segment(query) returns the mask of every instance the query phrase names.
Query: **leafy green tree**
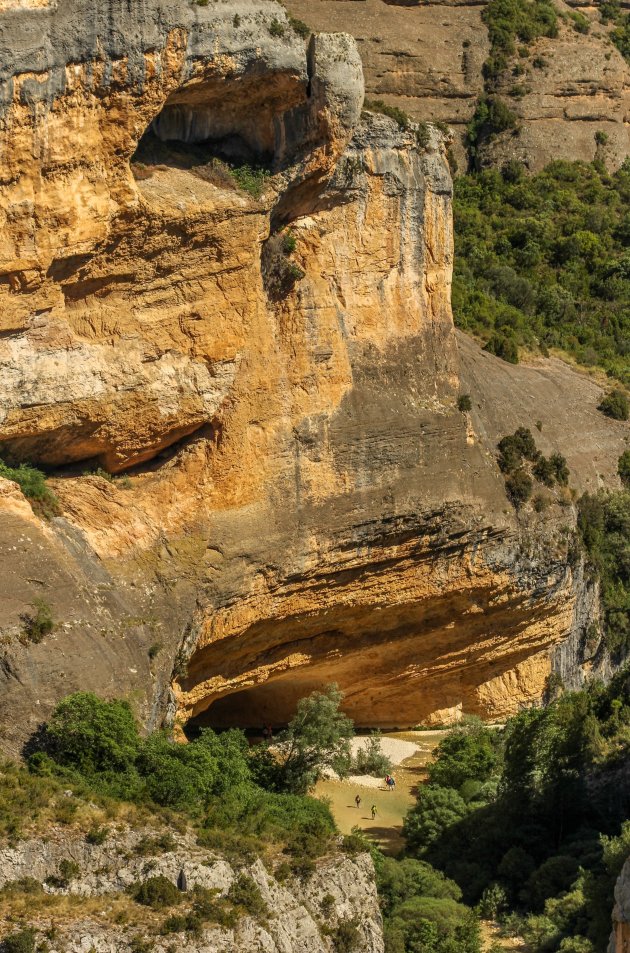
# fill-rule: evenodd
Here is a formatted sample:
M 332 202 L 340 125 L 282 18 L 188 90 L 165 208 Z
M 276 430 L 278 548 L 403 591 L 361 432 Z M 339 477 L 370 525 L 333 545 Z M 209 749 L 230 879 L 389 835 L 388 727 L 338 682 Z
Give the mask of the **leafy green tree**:
M 322 692 L 315 692 L 299 701 L 296 714 L 290 722 L 286 731 L 279 735 L 276 740 L 281 753 L 275 782 L 278 789 L 298 793 L 304 793 L 316 782 L 323 768 L 330 767 L 342 775 L 347 774 L 352 761 L 350 741 L 354 734 L 353 722 L 339 710 L 343 697 L 336 685 L 330 685 Z
M 455 789 L 442 787 L 435 784 L 426 784 L 420 789 L 416 805 L 409 811 L 404 820 L 403 831 L 408 847 L 411 851 L 421 853 L 433 844 L 446 831 L 467 815 L 469 807 Z
M 133 766 L 138 753 L 140 742 L 137 725 L 129 704 L 121 700 L 106 701 L 89 692 L 78 692 L 68 696 L 58 703 L 47 725 L 45 735 L 45 748 L 58 764 L 75 769 L 87 775 L 103 772 L 124 772 Z
M 145 779 L 148 793 L 156 803 L 179 809 L 207 805 L 213 797 L 225 795 L 229 792 L 236 792 L 250 780 L 247 752 L 247 743 L 241 732 L 233 731 L 218 735 L 206 728 L 199 738 L 185 745 L 175 743 L 164 733 L 153 734 L 143 743 L 138 758 L 138 768 Z
M 533 483 L 531 478 L 524 469 L 520 468 L 509 475 L 506 480 L 506 489 L 508 496 L 513 504 L 517 509 L 526 503 L 531 497 L 533 490 Z
M 434 869 L 430 864 L 409 857 L 399 860 L 384 856 L 377 866 L 377 878 L 379 895 L 384 915 L 388 916 L 404 901 L 413 897 L 427 896 L 439 898 L 446 898 L 460 902 L 462 894 L 457 884 L 445 877 L 443 873 Z
M 433 761 L 429 767 L 429 778 L 431 783 L 460 790 L 466 781 L 484 782 L 497 772 L 500 764 L 500 733 L 488 728 L 479 721 L 473 721 L 453 729 L 440 743 L 435 751 Z
M 382 749 L 382 735 L 378 732 L 373 732 L 366 740 L 365 744 L 358 749 L 353 759 L 352 770 L 359 775 L 371 775 L 375 777 L 382 777 L 392 769 L 392 765 L 391 761 L 384 753 Z

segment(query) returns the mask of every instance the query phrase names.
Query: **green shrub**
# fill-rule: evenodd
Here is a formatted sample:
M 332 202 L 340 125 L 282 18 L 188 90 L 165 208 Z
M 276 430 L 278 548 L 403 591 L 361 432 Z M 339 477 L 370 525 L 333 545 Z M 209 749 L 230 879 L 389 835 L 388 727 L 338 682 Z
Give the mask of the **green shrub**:
M 290 261 L 289 256 L 296 250 L 297 242 L 293 233 L 289 231 L 280 231 L 271 235 L 264 244 L 261 261 L 263 282 L 268 295 L 272 300 L 279 300 L 285 297 L 305 275 L 302 269 L 294 262 Z
M 227 894 L 228 898 L 235 906 L 243 908 L 249 915 L 257 919 L 264 918 L 267 916 L 269 911 L 258 886 L 252 878 L 245 874 L 241 874 L 231 885 Z
M 46 883 L 53 887 L 64 889 L 68 887 L 71 882 L 79 878 L 81 871 L 79 865 L 74 861 L 67 859 L 62 859 L 59 864 L 57 874 L 49 876 L 46 880 Z
M 472 402 L 471 398 L 469 394 L 463 394 L 458 397 L 457 404 L 458 410 L 463 413 L 471 412 L 472 408 Z
M 105 826 L 93 825 L 86 834 L 86 841 L 88 844 L 100 846 L 106 841 L 109 835 L 109 829 Z
M 289 15 L 288 17 L 289 23 L 293 31 L 299 36 L 304 39 L 306 39 L 310 36 L 312 31 L 308 25 L 301 20 Z
M 359 747 L 354 757 L 353 761 L 352 770 L 359 775 L 371 775 L 375 777 L 382 777 L 390 771 L 392 767 L 391 760 L 383 753 L 381 744 L 382 740 L 382 735 L 378 732 L 374 732 L 368 738 L 365 746 Z
M 268 25 L 268 29 L 271 36 L 276 37 L 283 37 L 285 34 L 285 29 L 283 25 L 277 18 L 273 18 Z
M 415 133 L 416 139 L 416 143 L 419 148 L 423 150 L 426 149 L 430 142 L 430 130 L 426 122 L 419 122 Z
M 148 878 L 145 882 L 134 884 L 130 891 L 134 900 L 138 903 L 156 910 L 162 909 L 179 904 L 182 899 L 182 895 L 178 889 L 172 882 L 162 875 Z
M 554 467 L 550 459 L 548 459 L 541 455 L 534 464 L 532 472 L 535 478 L 547 486 L 552 487 L 555 481 L 555 472 Z
M 626 488 L 630 489 L 630 450 L 626 450 L 620 455 L 618 462 L 618 473 L 622 483 Z
M 549 458 L 553 471 L 554 477 L 557 483 L 564 486 L 568 485 L 569 475 L 569 468 L 565 457 L 561 453 L 553 452 Z
M 246 164 L 239 166 L 229 166 L 228 171 L 238 188 L 246 192 L 256 199 L 260 198 L 266 186 L 266 181 L 270 174 L 267 169 L 260 167 L 256 167 Z
M 34 511 L 45 518 L 51 518 L 59 514 L 60 508 L 58 499 L 46 482 L 45 474 L 29 464 L 23 463 L 16 467 L 9 466 L 0 459 L 0 477 L 18 483 L 23 494 L 29 501 Z
M 478 99 L 475 112 L 467 130 L 467 142 L 472 156 L 476 157 L 479 147 L 483 141 L 490 139 L 503 132 L 517 129 L 519 124 L 518 116 L 508 105 L 504 100 L 497 96 L 483 96 Z M 502 61 L 493 68 L 499 73 L 506 64 Z
M 160 932 L 164 935 L 175 933 L 181 933 L 185 932 L 194 937 L 201 937 L 203 934 L 203 926 L 202 921 L 194 912 L 190 912 L 180 915 L 172 915 L 163 922 Z
M 216 889 L 207 889 L 196 885 L 194 892 L 193 914 L 202 922 L 213 922 L 227 929 L 233 929 L 238 921 L 238 915 L 229 905 L 228 901 L 217 896 L 218 892 Z
M 533 491 L 533 483 L 531 477 L 526 473 L 524 469 L 520 468 L 509 475 L 506 480 L 506 489 L 508 496 L 515 507 L 518 509 L 530 499 Z
M 507 897 L 505 889 L 499 884 L 493 883 L 486 888 L 483 893 L 479 905 L 479 910 L 482 918 L 488 920 L 498 920 L 499 914 L 504 911 L 507 906 Z
M 590 29 L 590 22 L 580 11 L 570 11 L 568 15 L 576 32 L 583 34 L 589 33 Z
M 381 100 L 366 100 L 364 103 L 364 109 L 369 112 L 382 114 L 392 119 L 396 122 L 400 129 L 407 130 L 410 125 L 410 118 L 404 111 L 397 107 L 387 104 Z
M 36 947 L 36 934 L 34 928 L 26 928 L 17 931 L 5 937 L 2 943 L 2 947 L 3 953 L 35 953 Z
M 514 434 L 502 438 L 498 445 L 499 455 L 498 464 L 503 473 L 510 473 L 520 468 L 523 459 L 533 462 L 538 461 L 540 454 L 536 447 L 535 440 L 529 428 L 519 427 Z
M 36 644 L 41 643 L 47 634 L 53 631 L 54 627 L 54 623 L 51 606 L 45 600 L 40 598 L 35 600 L 32 607 L 34 612 L 25 614 L 22 618 L 24 625 L 24 636 L 27 641 Z
M 629 403 L 626 394 L 617 389 L 614 389 L 602 399 L 598 409 L 607 416 L 613 419 L 620 420 L 628 420 L 629 414 Z
M 485 346 L 484 349 L 505 361 L 514 364 L 518 364 L 519 360 L 518 347 L 515 339 L 512 335 L 508 335 L 501 333 L 495 333 L 489 340 Z
M 7 881 L 1 889 L 0 893 L 6 896 L 12 896 L 20 894 L 37 895 L 43 893 L 43 887 L 42 883 L 34 878 L 28 876 L 14 881 Z
M 359 948 L 362 939 L 357 919 L 345 919 L 340 921 L 331 933 L 332 942 L 335 953 L 352 953 Z

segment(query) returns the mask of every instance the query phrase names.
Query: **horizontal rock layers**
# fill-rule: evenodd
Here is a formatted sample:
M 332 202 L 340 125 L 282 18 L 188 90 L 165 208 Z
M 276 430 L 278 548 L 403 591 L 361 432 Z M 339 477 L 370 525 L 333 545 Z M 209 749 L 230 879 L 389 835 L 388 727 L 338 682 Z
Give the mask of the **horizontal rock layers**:
M 364 82 L 356 46 L 348 35 L 319 34 L 305 42 L 274 2 L 197 5 L 160 0 L 117 4 L 99 12 L 82 0 L 61 0 L 54 8 L 11 9 L 0 14 L 2 162 L 0 166 L 0 454 L 48 467 L 63 513 L 46 524 L 34 515 L 12 483 L 0 483 L 0 611 L 5 747 L 15 751 L 61 696 L 80 687 L 130 698 L 146 726 L 193 717 L 217 725 L 287 721 L 300 695 L 330 680 L 340 683 L 348 712 L 360 723 L 387 726 L 446 720 L 468 711 L 499 718 L 541 698 L 557 646 L 579 646 L 585 617 L 582 574 L 567 563 L 573 517 L 569 500 L 516 518 L 494 458 L 497 435 L 541 416 L 550 447 L 567 453 L 577 487 L 597 478 L 572 452 L 588 418 L 602 449 L 599 473 L 613 473 L 626 436 L 623 424 L 592 419 L 602 390 L 553 362 L 524 375 L 471 345 L 468 357 L 455 337 L 450 310 L 452 255 L 451 182 L 441 137 L 432 129 L 427 145 L 383 116 L 360 118 Z M 38 598 L 50 604 L 56 628 L 41 643 L 29 644 L 22 619 Z M 542 397 L 510 401 L 510 387 L 526 395 L 557 372 L 575 413 Z M 457 395 L 470 389 L 473 415 L 457 411 Z

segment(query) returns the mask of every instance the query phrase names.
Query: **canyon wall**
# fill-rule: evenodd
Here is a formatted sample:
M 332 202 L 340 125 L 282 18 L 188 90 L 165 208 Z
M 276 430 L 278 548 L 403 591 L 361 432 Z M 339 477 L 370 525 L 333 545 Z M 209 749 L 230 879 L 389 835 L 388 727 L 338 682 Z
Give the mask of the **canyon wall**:
M 355 953 L 384 953 L 382 922 L 376 889 L 374 867 L 369 853 L 352 857 L 340 852 L 318 861 L 309 878 L 283 877 L 260 860 L 227 859 L 211 849 L 200 847 L 192 833 L 149 827 L 131 830 L 122 823 L 101 847 L 91 844 L 74 828 L 51 826 L 47 838 L 29 837 L 16 846 L 0 848 L 2 886 L 30 878 L 41 883 L 44 894 L 71 897 L 63 913 L 35 898 L 29 919 L 38 941 L 48 942 L 51 953 L 131 953 L 143 942 L 159 953 L 168 953 L 175 948 L 182 953 L 240 953 L 254 950 L 266 953 L 334 953 L 336 927 L 348 922 L 357 922 Z M 159 931 L 159 921 L 154 912 L 139 908 L 131 921 L 114 915 L 115 903 L 135 885 L 156 877 L 165 878 L 181 891 L 182 900 L 192 898 L 197 887 L 210 892 L 214 900 L 225 898 L 234 882 L 245 875 L 259 890 L 264 912 L 254 916 L 241 908 L 232 925 L 206 922 L 197 930 Z M 76 874 L 69 884 L 55 885 L 54 879 L 64 862 L 75 866 Z M 15 918 L 0 919 L 4 937 L 14 932 Z M 147 844 L 157 846 L 147 855 Z
M 200 6 L 177 0 L 136 0 L 97 11 L 87 0 L 63 0 L 49 5 L 5 4 L 0 17 L 0 216 L 0 456 L 47 467 L 62 510 L 47 521 L 35 514 L 14 483 L 0 479 L 0 610 L 3 747 L 15 752 L 63 694 L 81 688 L 129 698 L 148 728 L 168 719 L 249 726 L 287 721 L 300 695 L 333 680 L 344 690 L 346 711 L 361 725 L 392 726 L 451 720 L 466 711 L 497 719 L 542 699 L 551 668 L 561 657 L 575 681 L 601 659 L 587 635 L 596 599 L 575 552 L 571 493 L 552 493 L 543 509 L 513 510 L 494 453 L 500 435 L 541 420 L 540 448 L 566 454 L 576 492 L 614 482 L 628 427 L 596 412 L 602 388 L 556 360 L 512 368 L 455 334 L 450 308 L 452 257 L 451 181 L 442 135 L 432 127 L 426 145 L 382 115 L 361 114 L 363 83 L 360 55 L 350 35 L 317 34 L 304 41 L 272 0 Z M 51 606 L 55 627 L 40 643 L 28 641 L 24 620 L 38 599 Z M 215 158 L 262 168 L 248 191 Z M 456 409 L 460 392 L 472 394 L 471 414 Z
M 510 61 L 495 90 L 516 114 L 518 129 L 509 129 L 481 146 L 479 158 L 483 164 L 500 164 L 515 157 L 536 171 L 555 159 L 592 161 L 596 156 L 616 169 L 629 153 L 628 118 L 630 103 L 630 67 L 609 37 L 611 26 L 600 23 L 599 6 L 576 3 L 590 27 L 588 34 L 578 32 L 569 16 L 573 6 L 558 0 L 555 5 L 560 15 L 558 36 L 519 46 L 519 52 Z M 454 132 L 453 149 L 461 172 L 468 164 L 465 142 L 466 128 L 474 113 L 477 100 L 484 92 L 483 65 L 489 54 L 488 32 L 482 18 L 486 0 L 345 0 L 289 0 L 288 8 L 315 30 L 346 30 L 357 39 L 364 66 L 367 96 L 404 109 L 412 118 L 446 123 Z M 606 145 L 598 145 L 594 135 L 599 131 L 607 135 Z

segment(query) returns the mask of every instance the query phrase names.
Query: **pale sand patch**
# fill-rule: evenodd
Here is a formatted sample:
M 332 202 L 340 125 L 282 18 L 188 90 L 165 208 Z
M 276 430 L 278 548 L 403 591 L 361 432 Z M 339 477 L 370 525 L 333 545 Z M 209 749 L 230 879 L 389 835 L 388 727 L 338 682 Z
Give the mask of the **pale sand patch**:
M 412 742 L 385 736 L 380 739 L 382 752 L 386 755 L 394 766 L 399 764 L 414 755 L 416 751 L 420 750 L 420 746 Z M 351 776 L 346 779 L 349 784 L 372 788 L 382 787 L 384 779 L 380 777 L 373 777 L 368 775 Z M 369 740 L 368 736 L 357 736 L 352 739 L 351 744 L 352 755 L 356 756 L 357 752 L 367 746 Z M 331 769 L 326 769 L 323 773 L 324 777 L 333 780 L 339 780 L 338 775 Z

